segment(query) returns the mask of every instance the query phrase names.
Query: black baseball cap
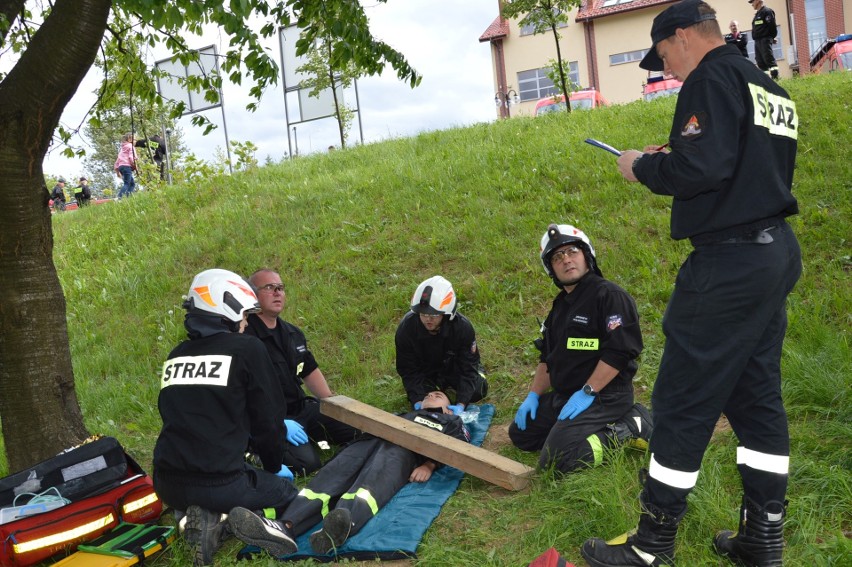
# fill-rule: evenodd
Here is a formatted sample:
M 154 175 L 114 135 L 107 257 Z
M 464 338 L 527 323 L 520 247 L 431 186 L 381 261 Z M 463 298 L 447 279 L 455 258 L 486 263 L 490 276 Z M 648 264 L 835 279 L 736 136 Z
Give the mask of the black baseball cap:
M 662 71 L 664 66 L 655 49 L 657 43 L 674 35 L 676 30 L 686 28 L 703 21 L 716 19 L 715 13 L 700 14 L 699 6 L 707 4 L 701 0 L 684 0 L 672 5 L 655 17 L 651 30 L 652 47 L 640 63 L 641 68 L 652 71 Z

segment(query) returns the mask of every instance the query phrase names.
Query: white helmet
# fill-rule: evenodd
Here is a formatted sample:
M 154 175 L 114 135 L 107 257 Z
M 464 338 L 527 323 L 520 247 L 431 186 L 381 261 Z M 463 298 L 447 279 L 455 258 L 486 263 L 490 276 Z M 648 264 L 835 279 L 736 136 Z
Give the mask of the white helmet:
M 594 248 L 586 234 L 572 225 L 551 223 L 542 237 L 540 247 L 541 252 L 540 257 L 546 272 L 554 281 L 557 286 L 561 288 L 562 284 L 555 278 L 550 259 L 553 252 L 562 246 L 573 243 L 582 250 L 590 270 L 601 276 L 603 275 L 597 265 Z
M 190 311 L 198 311 L 209 314 L 218 315 L 229 321 L 236 323 L 241 321 L 245 313 L 259 312 L 261 308 L 256 295 L 251 286 L 240 276 L 232 272 L 220 269 L 211 269 L 202 272 L 195 276 L 190 287 L 187 300 L 183 306 Z
M 449 319 L 453 319 L 455 315 L 457 302 L 455 293 L 451 283 L 446 279 L 441 276 L 436 275 L 420 283 L 413 296 L 411 302 L 411 311 L 415 313 L 432 314 L 436 315 L 441 314 L 449 315 Z

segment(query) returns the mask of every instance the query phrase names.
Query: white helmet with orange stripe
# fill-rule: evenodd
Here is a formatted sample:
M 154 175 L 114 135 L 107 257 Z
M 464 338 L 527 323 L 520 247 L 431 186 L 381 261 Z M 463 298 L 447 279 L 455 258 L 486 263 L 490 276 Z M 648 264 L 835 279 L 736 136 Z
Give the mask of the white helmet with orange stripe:
M 446 279 L 441 276 L 436 275 L 420 283 L 413 296 L 411 302 L 411 311 L 415 313 L 436 315 L 441 314 L 448 315 L 451 320 L 455 317 L 457 304 L 456 295 L 451 283 Z
M 183 306 L 189 311 L 220 316 L 229 321 L 235 323 L 242 321 L 244 314 L 249 313 L 260 312 L 261 308 L 252 286 L 236 273 L 220 269 L 211 269 L 202 272 L 195 276 L 190 287 L 187 299 Z

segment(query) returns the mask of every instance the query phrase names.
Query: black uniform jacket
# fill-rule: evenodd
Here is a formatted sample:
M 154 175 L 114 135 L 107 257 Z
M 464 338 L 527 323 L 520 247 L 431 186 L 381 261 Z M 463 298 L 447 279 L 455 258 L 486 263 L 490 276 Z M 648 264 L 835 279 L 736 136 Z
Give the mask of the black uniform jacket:
M 51 195 L 51 199 L 65 203 L 64 202 L 66 201 L 65 194 L 62 187 L 61 188 L 58 184 L 54 186 Z
M 263 321 L 256 315 L 250 315 L 245 334 L 255 336 L 261 340 L 267 348 L 278 376 L 291 415 L 296 415 L 301 409 L 306 395 L 302 387 L 304 377 L 310 375 L 318 366 L 314 356 L 308 348 L 306 338 L 302 331 L 297 327 L 278 317 L 276 329 L 269 329 Z
M 640 158 L 633 168 L 636 177 L 654 193 L 673 196 L 671 219 L 671 234 L 674 239 L 690 238 L 698 235 L 723 232 L 727 229 L 775 217 L 784 217 L 798 213 L 797 202 L 791 192 L 799 126 L 799 117 L 795 104 L 784 89 L 740 55 L 732 45 L 722 45 L 710 51 L 688 77 L 679 93 L 669 140 L 672 153 L 652 153 Z
M 286 405 L 266 348 L 254 337 L 226 332 L 183 342 L 172 351 L 163 366 L 158 404 L 163 426 L 154 450 L 154 469 L 203 477 L 232 476 L 245 469 L 244 455 L 250 439 L 254 451 L 259 455 L 266 470 L 278 473 L 284 456 L 286 431 L 283 422 L 286 411 Z
M 470 442 L 471 436 L 461 417 L 454 414 L 445 414 L 438 411 L 431 411 L 427 408 L 406 413 L 401 416 L 403 418 L 440 432 L 465 442 Z M 420 464 L 427 460 L 426 458 L 421 456 Z
M 748 55 L 747 51 L 748 37 L 746 33 L 741 32 L 740 31 L 736 37 L 731 33 L 725 35 L 724 37 L 726 44 L 731 44 L 737 47 L 740 51 L 743 56 L 747 57 Z
M 450 382 L 455 386 L 457 403 L 468 404 L 472 398 L 480 370 L 480 357 L 473 326 L 467 318 L 457 313 L 452 320 L 445 316 L 438 334 L 434 335 L 430 334 L 420 321 L 418 314 L 409 311 L 400 323 L 395 335 L 396 355 L 396 368 L 403 381 L 409 401 L 413 404 L 422 400 L 431 389 L 428 385 L 443 382 Z
M 557 295 L 542 328 L 543 338 L 540 362 L 547 364 L 552 389 L 569 397 L 584 385 L 600 360 L 620 371 L 611 383 L 631 384 L 638 367 L 636 359 L 643 349 L 643 345 L 636 304 L 630 295 L 617 285 L 591 272 L 581 280 L 570 294 L 563 291 Z
M 775 13 L 772 9 L 765 5 L 755 12 L 752 23 L 752 37 L 756 40 L 769 38 L 770 39 L 777 37 L 777 27 Z

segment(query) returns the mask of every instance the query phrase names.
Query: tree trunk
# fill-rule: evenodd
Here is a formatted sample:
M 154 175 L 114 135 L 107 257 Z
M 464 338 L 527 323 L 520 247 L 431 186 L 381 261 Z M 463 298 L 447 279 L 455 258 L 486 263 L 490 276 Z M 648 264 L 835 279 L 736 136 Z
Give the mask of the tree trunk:
M 105 30 L 112 2 L 108 0 L 56 0 L 50 14 L 32 38 L 17 64 L 0 83 L 0 187 L 6 193 L 0 212 L 0 418 L 10 472 L 20 470 L 82 440 L 87 435 L 75 390 L 67 331 L 65 298 L 53 262 L 53 240 L 47 188 L 44 183 L 42 162 L 62 113 L 92 65 Z
M 563 94 L 564 94 L 567 113 L 571 111 L 570 100 L 570 92 L 567 88 L 567 83 L 563 65 L 563 63 L 559 41 L 559 35 L 557 29 L 556 24 L 552 24 L 551 28 L 554 37 L 557 55 L 557 60 L 561 84 Z

